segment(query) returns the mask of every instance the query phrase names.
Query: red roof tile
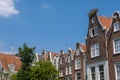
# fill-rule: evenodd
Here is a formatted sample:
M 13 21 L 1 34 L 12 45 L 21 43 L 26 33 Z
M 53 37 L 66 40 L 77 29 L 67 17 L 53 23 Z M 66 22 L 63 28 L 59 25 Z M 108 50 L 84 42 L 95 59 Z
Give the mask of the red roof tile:
M 21 62 L 19 57 L 12 55 L 8 54 L 0 53 L 0 61 L 2 65 L 2 67 L 6 70 L 10 69 L 8 68 L 8 64 L 14 64 L 15 66 L 15 71 L 16 71 L 20 70 L 21 66 Z
M 111 25 L 112 21 L 112 18 L 110 18 L 103 16 L 99 16 L 98 18 L 102 26 L 106 27 L 106 29 L 109 29 Z

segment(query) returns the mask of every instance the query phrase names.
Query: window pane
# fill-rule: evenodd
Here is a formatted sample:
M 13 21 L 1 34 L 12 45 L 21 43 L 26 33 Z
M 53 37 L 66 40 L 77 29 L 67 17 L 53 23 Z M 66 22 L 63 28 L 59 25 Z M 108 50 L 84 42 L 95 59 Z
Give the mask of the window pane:
M 91 71 L 92 80 L 95 80 L 95 67 L 93 67 L 92 66 Z
M 115 52 L 120 52 L 120 37 L 119 39 L 115 39 L 114 42 L 115 48 Z
M 99 56 L 99 43 L 95 43 L 97 44 L 93 44 L 91 47 L 91 57 L 94 57 Z
M 104 80 L 104 66 L 102 65 L 100 66 L 99 67 L 99 68 L 100 80 Z
M 116 70 L 117 74 L 117 80 L 120 80 L 120 63 L 116 63 L 116 68 L 117 72 Z
M 76 59 L 76 69 L 80 69 L 81 65 L 80 64 L 80 59 Z
M 81 80 L 81 73 L 76 73 L 76 80 Z
M 119 22 L 115 22 L 114 25 L 114 31 L 119 31 Z

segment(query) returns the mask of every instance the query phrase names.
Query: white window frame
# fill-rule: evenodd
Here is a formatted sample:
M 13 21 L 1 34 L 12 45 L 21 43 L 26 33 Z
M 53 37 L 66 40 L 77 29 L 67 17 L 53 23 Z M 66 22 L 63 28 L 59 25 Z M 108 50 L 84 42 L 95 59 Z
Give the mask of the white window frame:
M 76 50 L 76 56 L 80 55 L 80 51 L 78 50 Z
M 70 74 L 69 73 L 69 66 L 66 66 L 66 75 Z
M 60 72 L 59 77 L 63 77 L 63 70 L 61 68 Z
M 77 80 L 77 73 L 80 73 L 80 78 L 81 78 L 81 72 L 76 72 L 75 75 L 75 80 Z M 81 80 L 81 79 L 80 79 L 80 80 Z
M 92 24 L 95 23 L 95 17 L 93 17 L 92 16 L 91 21 Z
M 100 66 L 104 66 L 103 67 L 104 72 L 103 70 L 104 75 L 103 73 L 104 77 L 104 80 L 105 80 L 105 74 L 104 70 L 105 72 L 104 65 L 100 65 L 98 66 L 99 74 L 99 80 L 101 78 L 100 75 Z
M 89 33 L 91 37 L 94 37 L 98 35 L 98 26 L 95 27 L 91 29 L 89 29 Z M 97 29 L 97 33 L 95 33 L 95 29 Z M 93 33 L 94 30 L 94 35 Z
M 8 64 L 9 70 L 12 72 L 16 71 L 15 70 L 15 65 L 13 64 Z
M 117 69 L 116 64 L 120 64 L 120 62 L 116 62 L 114 65 L 115 71 L 116 80 L 118 80 L 118 75 L 117 77 L 118 73 L 117 75 Z
M 113 44 L 114 54 L 119 54 L 120 52 L 120 51 L 116 52 L 115 49 L 115 41 L 116 39 L 120 39 L 120 37 L 118 38 L 113 39 Z
M 75 63 L 75 69 L 81 69 L 81 62 L 80 58 L 76 58 Z M 78 63 L 79 63 L 79 67 L 78 68 Z M 79 62 L 78 61 L 79 59 Z
M 69 74 L 72 74 L 72 65 L 69 65 Z
M 120 29 L 120 23 L 118 21 L 114 23 L 113 26 L 114 32 L 119 31 Z
M 70 54 L 68 57 L 68 62 L 70 62 Z
M 94 76 L 96 80 L 96 67 L 95 66 L 90 68 L 91 72 L 91 80 L 92 80 L 92 68 L 94 68 L 95 69 Z
M 99 43 L 94 43 L 96 44 L 92 44 L 91 47 L 91 58 L 92 58 L 96 57 L 100 55 L 100 47 Z M 97 47 L 99 50 L 97 52 Z M 93 48 L 95 51 L 93 53 Z

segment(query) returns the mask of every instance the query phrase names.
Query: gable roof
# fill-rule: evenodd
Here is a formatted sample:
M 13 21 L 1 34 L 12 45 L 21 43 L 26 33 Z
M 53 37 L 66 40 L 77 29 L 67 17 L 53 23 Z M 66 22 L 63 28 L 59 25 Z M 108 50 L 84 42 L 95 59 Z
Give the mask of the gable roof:
M 110 18 L 103 16 L 98 16 L 98 19 L 102 26 L 106 28 L 108 30 L 111 26 L 112 22 L 112 18 Z
M 1 53 L 0 54 L 0 61 L 2 65 L 2 68 L 6 70 L 9 70 L 8 65 L 10 64 L 14 64 L 15 66 L 15 71 L 21 70 L 20 69 L 21 67 L 21 63 L 20 58 L 14 55 L 7 54 Z

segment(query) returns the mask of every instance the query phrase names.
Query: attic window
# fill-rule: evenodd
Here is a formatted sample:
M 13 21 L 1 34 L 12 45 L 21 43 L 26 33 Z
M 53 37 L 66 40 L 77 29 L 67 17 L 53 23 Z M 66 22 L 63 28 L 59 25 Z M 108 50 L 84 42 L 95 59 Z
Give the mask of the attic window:
M 119 22 L 116 22 L 113 24 L 114 28 L 114 32 L 119 31 L 120 29 Z
M 12 72 L 14 72 L 15 69 L 15 65 L 13 64 L 8 64 L 9 70 Z
M 90 36 L 93 37 L 97 35 L 98 35 L 98 27 L 94 27 L 96 28 L 90 29 Z
M 95 17 L 93 17 L 92 16 L 91 21 L 92 24 L 95 23 Z

